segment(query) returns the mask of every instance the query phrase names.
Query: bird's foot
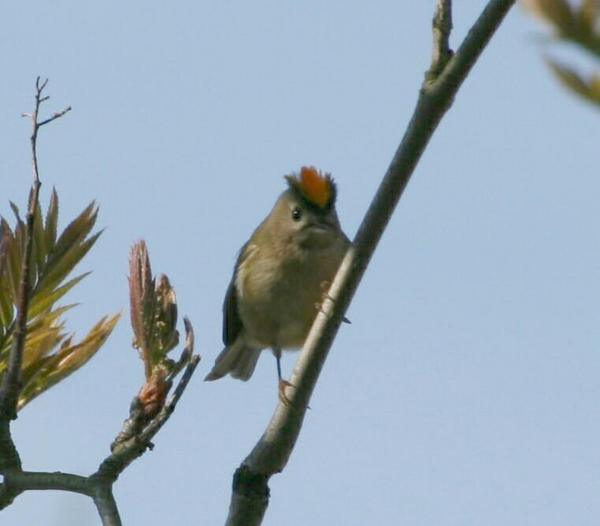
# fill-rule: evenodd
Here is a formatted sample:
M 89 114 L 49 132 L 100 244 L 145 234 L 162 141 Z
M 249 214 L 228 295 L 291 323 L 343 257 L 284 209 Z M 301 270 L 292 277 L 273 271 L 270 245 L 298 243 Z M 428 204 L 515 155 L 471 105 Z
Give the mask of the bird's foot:
M 322 310 L 322 304 L 326 301 L 324 300 L 329 300 L 333 302 L 335 302 L 334 298 L 330 295 L 328 293 L 331 283 L 330 281 L 325 280 L 320 283 L 321 295 L 321 301 L 320 303 L 316 303 L 315 305 L 318 310 Z
M 325 292 L 322 297 L 322 301 L 320 302 L 316 302 L 314 305 L 315 309 L 321 313 L 328 315 L 328 314 L 323 308 L 323 304 L 326 299 L 328 299 L 333 302 L 335 302 L 335 299 L 333 298 Z M 347 317 L 343 317 L 342 320 L 343 323 L 351 324 L 351 322 Z
M 279 398 L 282 403 L 287 407 L 294 410 L 299 409 L 293 403 L 286 395 L 285 390 L 287 387 L 296 388 L 293 384 L 285 380 L 281 379 L 279 383 Z M 308 404 L 305 409 L 312 409 Z
M 327 299 L 334 303 L 336 300 L 330 295 L 328 293 L 331 283 L 330 281 L 325 280 L 320 283 L 321 295 L 321 302 L 315 303 L 315 308 L 319 311 L 325 313 L 322 307 L 323 304 Z M 352 322 L 345 316 L 342 321 L 349 324 Z
M 287 407 L 293 407 L 291 400 L 287 396 L 285 391 L 287 387 L 296 388 L 293 384 L 286 380 L 280 378 L 279 383 L 279 400 Z

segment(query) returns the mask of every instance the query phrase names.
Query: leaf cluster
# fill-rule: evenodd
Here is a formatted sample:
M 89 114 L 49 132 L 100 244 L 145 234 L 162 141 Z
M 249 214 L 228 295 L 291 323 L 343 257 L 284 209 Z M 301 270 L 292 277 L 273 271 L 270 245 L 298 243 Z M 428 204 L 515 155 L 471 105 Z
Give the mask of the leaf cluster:
M 526 0 L 524 3 L 527 8 L 552 27 L 556 39 L 562 42 L 573 44 L 589 53 L 596 60 L 600 61 L 600 0 L 581 0 L 575 4 L 565 0 Z M 546 59 L 551 70 L 564 85 L 591 103 L 600 106 L 600 74 L 596 73 L 585 75 L 579 72 L 571 66 L 559 62 L 551 58 Z
M 22 385 L 17 408 L 20 409 L 37 396 L 62 380 L 86 363 L 98 350 L 110 334 L 119 319 L 120 315 L 106 316 L 99 320 L 82 340 L 75 342 L 74 337 L 65 330 L 64 314 L 76 305 L 55 306 L 73 287 L 90 273 L 83 273 L 71 278 L 71 272 L 96 242 L 102 231 L 91 234 L 96 221 L 98 209 L 93 201 L 58 235 L 57 230 L 59 207 L 58 194 L 53 190 L 47 211 L 44 218 L 39 203 L 35 210 L 29 294 L 30 298 L 27 320 L 27 334 L 23 356 Z M 0 379 L 6 371 L 10 350 L 14 343 L 19 286 L 25 249 L 25 224 L 16 205 L 10 203 L 15 219 L 15 227 L 11 227 L 8 220 L 0 216 Z
M 146 382 L 138 395 L 147 417 L 152 417 L 161 409 L 171 386 L 171 380 L 187 363 L 189 356 L 184 356 L 176 362 L 167 355 L 179 344 L 179 333 L 176 328 L 177 322 L 177 306 L 175 292 L 166 275 L 162 274 L 155 278 L 152 273 L 147 247 L 144 241 L 140 241 L 131 248 L 129 285 L 130 289 L 130 310 L 131 322 L 134 334 L 133 346 L 137 349 L 144 364 Z

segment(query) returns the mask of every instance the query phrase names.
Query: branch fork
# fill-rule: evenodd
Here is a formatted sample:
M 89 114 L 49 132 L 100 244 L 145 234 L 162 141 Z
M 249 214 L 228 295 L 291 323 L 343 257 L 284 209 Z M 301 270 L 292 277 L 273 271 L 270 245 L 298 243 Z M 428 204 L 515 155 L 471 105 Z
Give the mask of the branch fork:
M 449 44 L 449 40 L 452 29 L 452 0 L 437 0 L 435 12 L 432 23 L 432 29 L 433 41 L 431 66 L 426 74 L 427 81 L 434 81 L 444 69 L 453 55 L 453 52 Z
M 31 148 L 32 152 L 33 180 L 29 198 L 24 238 L 25 249 L 21 267 L 14 344 L 10 351 L 7 368 L 0 386 L 0 473 L 3 477 L 0 486 L 0 510 L 10 505 L 17 496 L 27 490 L 56 490 L 69 491 L 89 496 L 93 499 L 104 526 L 122 526 L 111 487 L 125 468 L 153 446 L 151 440 L 170 417 L 189 382 L 200 360 L 200 356 L 194 353 L 194 333 L 190 321 L 185 317 L 186 345 L 178 360 L 174 362 L 165 356 L 178 344 L 178 333 L 175 327 L 177 311 L 174 292 L 165 275 L 159 278 L 156 290 L 152 290 L 153 314 L 141 324 L 152 333 L 152 341 L 146 356 L 156 368 L 145 368 L 154 376 L 147 375 L 146 383 L 131 404 L 130 415 L 111 447 L 111 454 L 104 459 L 96 472 L 89 476 L 58 472 L 28 472 L 22 470 L 21 461 L 10 432 L 10 423 L 16 416 L 17 404 L 21 390 L 21 374 L 27 329 L 27 316 L 31 291 L 30 272 L 36 212 L 38 207 L 40 183 L 37 153 L 37 139 L 40 128 L 62 117 L 71 110 L 71 105 L 43 120 L 38 121 L 41 104 L 50 98 L 42 94 L 48 82 L 37 77 L 35 88 L 35 106 L 33 112 L 22 114 L 32 120 Z M 182 369 L 182 374 L 170 399 L 166 402 L 166 396 Z M 146 252 L 147 270 L 151 270 Z

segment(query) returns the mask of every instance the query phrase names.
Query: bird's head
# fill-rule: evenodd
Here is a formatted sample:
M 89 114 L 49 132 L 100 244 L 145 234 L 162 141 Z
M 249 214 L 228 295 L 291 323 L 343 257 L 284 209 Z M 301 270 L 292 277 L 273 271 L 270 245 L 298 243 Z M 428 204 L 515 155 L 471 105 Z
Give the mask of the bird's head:
M 336 186 L 330 174 L 324 174 L 313 167 L 302 167 L 299 173 L 285 176 L 289 188 L 280 197 L 267 221 L 271 223 L 279 239 L 290 241 L 305 249 L 324 249 L 332 245 L 342 234 L 335 207 L 336 196 L 337 192 Z

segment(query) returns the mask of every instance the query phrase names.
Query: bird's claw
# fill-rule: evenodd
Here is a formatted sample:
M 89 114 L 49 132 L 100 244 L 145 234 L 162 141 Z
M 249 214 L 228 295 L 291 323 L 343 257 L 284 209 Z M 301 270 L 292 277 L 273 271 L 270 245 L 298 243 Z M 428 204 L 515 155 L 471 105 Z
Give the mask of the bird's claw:
M 315 309 L 321 313 L 326 314 L 324 315 L 329 315 L 323 308 L 323 303 L 317 301 L 314 305 Z M 342 319 L 342 322 L 347 324 L 351 324 L 352 322 L 348 318 L 344 316 Z M 330 301 L 335 301 L 334 299 L 327 295 L 327 299 L 332 300 Z
M 315 308 L 319 311 L 325 313 L 323 309 L 323 305 L 326 300 L 330 300 L 331 302 L 335 302 L 334 298 L 330 295 L 328 293 L 329 288 L 331 283 L 328 281 L 323 281 L 320 283 L 321 295 L 321 301 L 315 303 Z
M 281 379 L 279 383 L 279 398 L 281 402 L 286 407 L 294 410 L 298 409 L 288 397 L 285 393 L 285 389 L 288 387 L 295 388 L 293 384 L 285 380 Z M 305 409 L 312 409 L 308 404 Z
M 324 314 L 328 314 L 324 311 L 323 306 L 325 300 L 329 300 L 334 303 L 336 301 L 328 292 L 330 285 L 330 281 L 322 281 L 320 286 L 322 293 L 321 297 L 321 301 L 314 304 L 316 310 Z M 342 322 L 350 324 L 351 322 L 347 317 L 343 317 Z
M 287 407 L 294 407 L 291 401 L 286 395 L 285 391 L 287 387 L 296 388 L 293 384 L 286 380 L 280 378 L 279 383 L 279 398 L 282 403 Z

